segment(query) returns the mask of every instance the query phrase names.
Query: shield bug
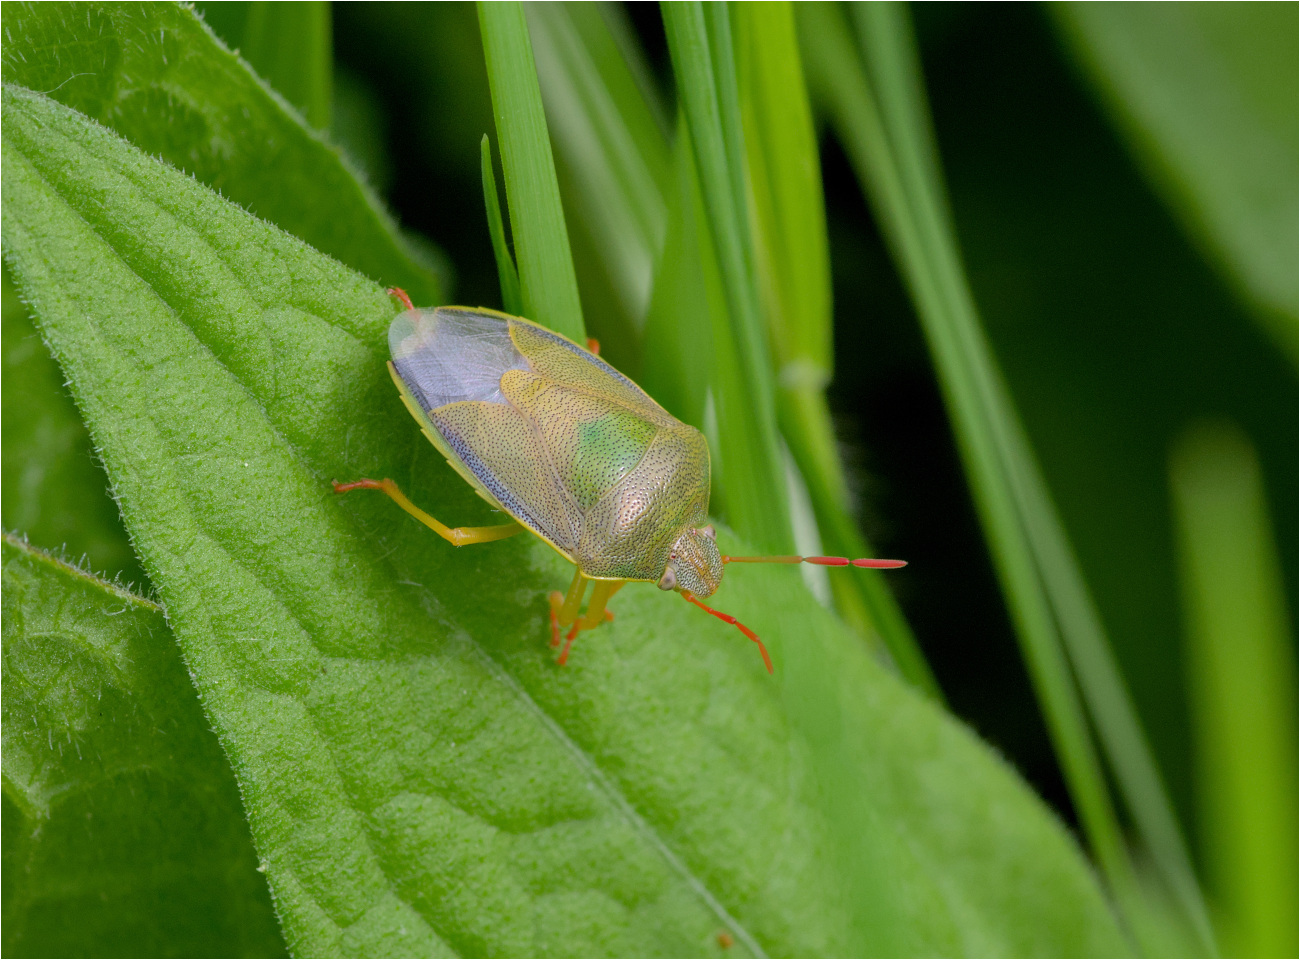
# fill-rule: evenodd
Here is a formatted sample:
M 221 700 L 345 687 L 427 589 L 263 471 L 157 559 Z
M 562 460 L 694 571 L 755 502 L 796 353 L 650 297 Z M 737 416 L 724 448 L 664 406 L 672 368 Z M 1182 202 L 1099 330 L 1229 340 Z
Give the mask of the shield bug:
M 586 349 L 531 321 L 482 308 L 444 307 L 417 311 L 402 290 L 389 291 L 408 308 L 394 319 L 389 329 L 390 373 L 409 411 L 448 463 L 490 504 L 513 518 L 511 524 L 450 528 L 412 503 L 390 479 L 334 483 L 336 493 L 365 488 L 381 490 L 411 515 L 455 546 L 489 542 L 527 531 L 539 537 L 576 566 L 568 592 L 550 594 L 551 644 L 559 647 L 563 628 L 569 627 L 558 662 L 565 665 L 576 634 L 612 618 L 606 603 L 629 581 L 651 581 L 738 628 L 758 646 L 769 673 L 772 661 L 758 636 L 738 620 L 701 602 L 718 590 L 726 563 L 794 563 L 882 568 L 902 567 L 904 561 L 794 556 L 736 557 L 721 555 L 709 520 L 710 454 L 703 434 L 666 412 L 638 386 L 599 357 L 595 340 Z M 595 584 L 584 613 L 581 608 L 590 581 Z

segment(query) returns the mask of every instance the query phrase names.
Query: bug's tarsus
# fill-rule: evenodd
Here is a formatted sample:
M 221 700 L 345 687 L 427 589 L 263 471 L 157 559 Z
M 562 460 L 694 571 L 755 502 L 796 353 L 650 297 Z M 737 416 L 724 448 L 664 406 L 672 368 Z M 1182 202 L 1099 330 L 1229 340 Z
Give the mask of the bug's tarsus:
M 384 490 L 384 482 L 370 479 L 363 479 L 347 483 L 341 483 L 336 480 L 332 481 L 334 492 L 339 493 L 343 493 L 358 489 L 375 489 Z
M 598 356 L 600 353 L 600 343 L 598 339 L 588 337 L 586 341 L 588 352 Z
M 686 600 L 716 617 L 738 628 L 744 635 L 757 644 L 769 674 L 774 672 L 771 660 L 765 646 L 757 635 L 735 617 L 712 608 L 702 602 L 688 591 L 682 589 L 681 594 Z
M 856 559 L 841 557 L 812 556 L 806 557 L 792 555 L 770 556 L 751 556 L 741 557 L 724 555 L 722 559 L 724 564 L 733 562 L 790 564 L 805 563 L 824 566 L 852 566 L 861 568 L 884 569 L 897 569 L 907 565 L 907 561 L 888 559 L 860 558 Z
M 557 661 L 558 665 L 562 667 L 566 665 L 573 642 L 579 631 L 580 627 L 579 622 L 575 622 L 565 637 L 563 649 Z
M 408 294 L 402 288 L 396 287 L 386 289 L 387 294 L 396 298 L 404 305 L 407 310 L 416 310 Z

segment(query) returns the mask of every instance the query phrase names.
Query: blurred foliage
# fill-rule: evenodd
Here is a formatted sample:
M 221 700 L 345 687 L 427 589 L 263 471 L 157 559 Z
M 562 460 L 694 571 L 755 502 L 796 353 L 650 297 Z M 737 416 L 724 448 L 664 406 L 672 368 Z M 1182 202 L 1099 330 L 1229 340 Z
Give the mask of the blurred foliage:
M 1296 174 L 1298 156 L 1297 88 L 1300 66 L 1295 39 L 1300 26 L 1295 4 L 1170 3 L 1166 4 L 1053 4 L 1050 8 L 1119 121 L 1119 125 L 1173 211 L 1256 309 L 1262 324 L 1275 339 L 1284 356 L 1296 363 L 1298 304 L 1297 261 L 1300 256 L 1294 215 L 1300 198 Z
M 4 953 L 9 956 L 172 956 L 181 951 L 217 956 L 282 956 L 283 942 L 249 836 L 237 787 L 217 738 L 207 726 L 160 606 L 88 575 L 6 534 L 3 541 Z
M 1295 7 L 1287 5 L 1029 7 L 916 6 L 920 63 L 938 145 L 929 173 L 947 187 L 953 230 L 989 344 L 1187 835 L 1200 840 L 1196 853 L 1225 951 L 1294 951 L 1295 878 L 1244 823 L 1294 808 L 1295 772 L 1276 718 L 1294 716 L 1295 678 L 1267 694 L 1251 664 L 1295 663 L 1297 427 L 1295 408 Z M 835 583 L 834 604 L 862 635 L 914 633 L 951 709 L 997 746 L 1068 820 L 1075 814 L 1016 646 L 974 507 L 918 316 L 836 135 L 821 132 L 821 174 L 797 166 L 810 141 L 798 116 L 763 133 L 767 112 L 798 103 L 797 69 L 761 89 L 748 65 L 780 48 L 783 9 L 670 7 L 668 21 L 697 18 L 701 73 L 682 88 L 656 6 L 534 5 L 527 12 L 563 211 L 535 236 L 568 237 L 585 324 L 611 361 L 640 380 L 668 409 L 705 429 L 715 452 L 715 510 L 748 526 L 756 502 L 735 467 L 758 464 L 781 488 L 762 497 L 790 505 L 801 550 L 810 532 L 828 552 L 851 552 L 855 541 L 913 562 L 863 596 Z M 501 136 L 473 5 L 297 4 L 201 4 L 207 23 L 270 87 L 164 5 L 145 15 L 109 5 L 5 5 L 6 28 L 44 51 L 21 59 L 6 44 L 4 74 L 85 112 L 265 218 L 381 282 L 407 286 L 419 302 L 503 303 L 484 203 L 483 135 Z M 7 281 L 4 316 L 4 524 L 111 573 L 143 581 L 85 427 Z M 819 814 L 854 841 L 838 845 L 840 880 L 859 898 L 870 853 L 850 798 L 905 781 L 908 763 L 867 784 L 865 753 L 845 766 L 836 720 L 809 708 L 811 687 L 787 648 L 777 663 L 797 672 L 779 707 L 803 731 L 830 804 Z M 1280 569 L 1280 585 L 1232 634 L 1205 626 L 1249 594 L 1241 571 L 1218 582 L 1205 560 L 1214 513 L 1196 506 L 1197 463 L 1228 464 L 1218 475 L 1248 491 L 1250 543 L 1241 555 Z M 1184 914 L 1140 851 L 1135 867 L 1142 903 L 1128 918 L 1148 953 L 1195 950 Z M 878 950 L 1012 951 L 1007 939 L 908 940 L 901 900 L 892 915 L 844 920 Z M 772 381 L 790 469 L 762 443 L 744 446 L 745 363 Z M 805 345 L 831 380 L 790 404 L 779 372 Z M 1223 643 L 1248 644 L 1247 620 L 1263 652 L 1215 686 L 1201 668 Z M 818 220 L 805 192 L 824 190 L 834 324 L 818 286 Z M 730 183 L 699 176 L 699 143 L 678 134 L 690 124 L 713 141 Z M 1211 417 L 1239 425 L 1225 440 L 1180 442 L 1189 423 Z M 696 104 L 710 74 L 716 124 L 676 112 L 675 91 Z M 727 588 L 761 607 L 775 580 L 766 573 Z M 505 166 L 504 208 L 539 199 Z M 437 479 L 430 501 L 473 508 L 473 498 Z M 1255 734 L 1252 764 L 1235 763 L 1222 743 Z M 694 645 L 679 677 L 723 669 Z M 810 335 L 783 341 L 781 301 Z M 470 622 L 486 594 L 475 585 L 455 609 Z M 368 535 L 384 541 L 383 508 L 366 505 Z M 735 179 L 740 154 L 750 166 L 749 197 Z M 501 239 L 518 256 L 534 228 Z M 772 362 L 751 350 L 758 319 Z M 780 228 L 782 202 L 807 222 Z M 637 714 L 581 720 L 612 728 Z M 1167 452 L 1176 445 L 1173 509 Z M 902 720 L 878 742 L 897 746 Z
M 1267 509 L 1254 450 L 1238 429 L 1223 423 L 1200 423 L 1179 438 L 1171 457 L 1171 484 L 1179 531 L 1188 651 L 1188 679 L 1195 719 L 1198 797 L 1203 811 L 1202 828 L 1207 872 L 1228 956 L 1283 956 L 1296 952 L 1297 836 L 1295 657 Z

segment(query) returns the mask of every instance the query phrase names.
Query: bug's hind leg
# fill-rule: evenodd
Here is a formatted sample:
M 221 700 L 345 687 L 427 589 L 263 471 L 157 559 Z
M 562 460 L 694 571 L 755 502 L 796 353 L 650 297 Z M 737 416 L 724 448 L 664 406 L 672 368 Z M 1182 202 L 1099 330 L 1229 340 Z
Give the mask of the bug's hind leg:
M 488 542 L 506 538 L 522 532 L 523 526 L 516 522 L 495 526 L 450 528 L 416 506 L 405 496 L 391 479 L 386 478 L 381 481 L 364 479 L 349 483 L 332 482 L 336 493 L 343 493 L 356 489 L 378 489 L 391 498 L 409 514 L 433 530 L 450 543 L 457 546 Z
M 577 621 L 579 610 L 588 580 L 579 569 L 575 569 L 575 574 L 567 593 L 562 595 L 559 591 L 552 591 L 549 596 L 550 609 L 551 643 L 552 647 L 558 647 L 560 643 L 560 632 L 561 628 Z

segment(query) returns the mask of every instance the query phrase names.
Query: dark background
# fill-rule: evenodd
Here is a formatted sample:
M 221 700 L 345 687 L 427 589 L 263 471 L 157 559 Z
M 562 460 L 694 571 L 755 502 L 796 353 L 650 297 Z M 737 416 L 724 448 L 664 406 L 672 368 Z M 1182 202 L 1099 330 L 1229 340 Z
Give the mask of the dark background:
M 1295 374 L 1153 193 L 1040 8 L 1024 4 L 923 4 L 913 7 L 940 147 L 963 251 L 983 318 L 1185 823 L 1194 826 L 1179 600 L 1166 474 L 1168 447 L 1198 417 L 1228 417 L 1249 434 L 1261 454 L 1294 623 L 1297 571 L 1297 418 Z M 830 136 L 823 138 L 823 163 L 836 297 L 836 375 L 830 394 L 868 535 L 884 554 L 907 557 L 912 565 L 891 581 L 954 710 L 1001 750 L 1070 822 L 1074 816 L 1027 678 L 974 512 L 918 323 L 842 151 Z M 501 306 L 479 180 L 479 139 L 493 127 L 474 10 L 467 4 L 335 4 L 337 78 L 336 135 L 364 167 L 405 226 L 435 240 L 449 260 L 455 302 Z M 671 78 L 657 4 L 632 4 L 630 18 L 667 96 Z M 589 322 L 600 333 L 599 307 L 583 288 Z

